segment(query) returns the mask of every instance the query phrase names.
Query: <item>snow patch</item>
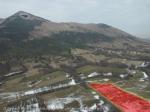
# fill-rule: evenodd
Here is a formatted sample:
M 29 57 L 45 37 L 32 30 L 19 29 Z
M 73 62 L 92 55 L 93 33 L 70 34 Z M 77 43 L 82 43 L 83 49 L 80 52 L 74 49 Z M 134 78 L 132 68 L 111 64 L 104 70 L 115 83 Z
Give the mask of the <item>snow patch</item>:
M 120 78 L 125 78 L 129 75 L 127 74 L 120 74 L 120 76 L 119 74 Z
M 89 108 L 92 110 L 95 110 L 97 107 L 97 105 L 95 104 Z
M 80 105 L 82 109 L 82 105 L 81 98 L 74 98 L 69 97 L 65 98 L 60 98 L 51 100 L 47 102 L 47 106 L 48 110 L 55 110 L 64 109 L 65 105 L 70 103 L 74 101 L 78 101 L 80 104 Z
M 22 73 L 22 71 L 18 71 L 16 72 L 12 72 L 5 75 L 3 75 L 7 77 L 17 74 Z
M 109 73 L 105 73 L 102 75 L 107 76 L 112 76 L 112 73 L 110 71 Z
M 86 79 L 87 78 L 84 74 L 80 74 L 81 79 Z
M 39 106 L 39 104 L 37 103 L 33 103 L 35 104 L 26 105 L 26 107 L 21 107 L 21 112 L 41 112 Z M 20 112 L 20 107 L 9 107 L 11 108 L 7 108 L 6 111 L 7 112 Z
M 25 92 L 24 95 L 31 95 L 35 93 L 35 90 L 32 90 Z
M 144 68 L 149 66 L 150 64 L 150 62 L 145 62 L 138 66 L 139 67 L 143 67 Z
M 95 95 L 94 98 L 98 100 L 99 98 L 100 100 L 99 96 L 100 95 Z
M 94 91 L 92 91 L 92 94 L 95 95 L 97 93 Z
M 143 78 L 140 78 L 139 81 L 142 82 L 143 82 L 149 78 L 149 77 L 145 72 L 141 72 L 143 73 Z
M 146 79 L 150 77 L 144 72 L 143 73 L 143 78 Z
M 108 81 L 111 79 L 103 79 L 103 81 L 107 82 Z
M 103 99 L 102 101 L 101 99 L 99 105 L 103 105 L 104 103 Z
M 88 75 L 89 78 L 100 75 L 99 73 L 95 72 L 92 73 Z
M 66 73 L 66 78 L 69 78 L 70 77 L 69 73 Z
M 69 83 L 69 85 L 76 85 L 76 83 L 74 79 L 72 79 Z

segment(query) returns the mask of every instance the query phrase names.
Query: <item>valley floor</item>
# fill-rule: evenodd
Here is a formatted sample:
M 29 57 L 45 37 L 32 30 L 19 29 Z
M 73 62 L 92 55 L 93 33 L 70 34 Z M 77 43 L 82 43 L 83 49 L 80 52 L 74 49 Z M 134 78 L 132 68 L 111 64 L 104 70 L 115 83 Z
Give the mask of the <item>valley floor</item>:
M 125 55 L 119 56 L 118 52 L 114 51 L 113 55 L 117 54 L 117 57 L 105 54 L 110 51 L 105 52 L 101 52 L 86 50 L 81 49 L 77 49 L 71 52 L 74 58 L 56 57 L 50 60 L 50 63 L 47 57 L 39 61 L 28 60 L 23 63 L 27 70 L 25 71 L 20 67 L 22 69 L 18 69 L 19 67 L 14 68 L 14 71 L 8 73 L 3 76 L 4 80 L 0 82 L 0 112 L 98 112 L 118 112 L 120 111 L 117 107 L 104 97 L 90 88 L 89 87 L 89 83 L 112 83 L 125 90 L 133 93 L 150 101 L 150 73 L 149 68 L 150 64 L 148 60 L 134 59 L 129 55 Z

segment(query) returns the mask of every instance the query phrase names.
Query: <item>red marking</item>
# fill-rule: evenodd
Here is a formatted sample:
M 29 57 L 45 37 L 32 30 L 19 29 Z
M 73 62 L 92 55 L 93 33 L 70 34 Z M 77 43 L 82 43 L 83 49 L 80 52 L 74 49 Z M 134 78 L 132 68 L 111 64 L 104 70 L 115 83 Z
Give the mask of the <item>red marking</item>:
M 108 99 L 117 106 L 124 112 L 150 112 L 150 102 L 147 101 L 137 96 L 122 90 L 121 89 L 117 87 L 112 84 L 90 84 L 90 86 L 98 92 L 102 94 L 102 95 Z

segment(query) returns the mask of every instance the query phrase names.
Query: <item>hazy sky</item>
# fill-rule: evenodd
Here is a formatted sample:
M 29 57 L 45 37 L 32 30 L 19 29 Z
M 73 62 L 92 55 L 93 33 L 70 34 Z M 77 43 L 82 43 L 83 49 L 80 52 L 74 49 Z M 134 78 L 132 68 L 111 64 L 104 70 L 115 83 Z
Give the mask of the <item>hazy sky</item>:
M 92 23 L 103 23 L 108 24 L 121 29 L 136 36 L 144 38 L 150 38 L 150 0 L 0 0 L 0 17 L 3 18 L 7 17 L 20 10 L 26 11 L 28 12 L 56 22 L 73 22 Z

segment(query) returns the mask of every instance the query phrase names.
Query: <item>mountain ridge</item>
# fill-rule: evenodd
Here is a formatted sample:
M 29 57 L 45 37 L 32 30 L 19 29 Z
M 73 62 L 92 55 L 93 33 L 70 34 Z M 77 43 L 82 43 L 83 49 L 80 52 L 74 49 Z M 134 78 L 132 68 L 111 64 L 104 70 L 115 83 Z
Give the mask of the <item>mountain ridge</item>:
M 16 17 L 20 17 L 21 19 L 28 20 L 34 20 L 34 21 L 36 20 L 41 21 L 41 25 L 39 25 L 33 28 L 35 29 L 29 34 L 32 34 L 30 35 L 34 37 L 38 36 L 36 37 L 45 36 L 49 36 L 49 33 L 52 32 L 56 32 L 67 31 L 65 30 L 70 31 L 83 32 L 88 31 L 86 32 L 91 31 L 96 32 L 104 34 L 108 36 L 124 36 L 122 35 L 129 36 L 133 36 L 125 32 L 111 26 L 101 23 L 95 24 L 91 23 L 87 24 L 71 22 L 67 23 L 61 22 L 59 23 L 53 22 L 49 20 L 44 19 L 40 17 L 32 15 L 32 14 L 22 11 L 18 11 L 18 12 L 11 16 L 5 19 L 2 23 L 2 24 L 5 23 L 9 22 L 9 20 L 13 20 Z M 40 30 L 40 34 L 38 33 Z
M 71 22 L 72 23 L 58 23 L 47 20 L 37 16 L 32 15 L 32 14 L 21 11 L 20 11 L 5 19 L 0 25 L 0 52 L 5 58 L 5 54 L 6 55 L 20 56 L 27 57 L 30 55 L 44 55 L 46 54 L 51 55 L 55 54 L 60 55 L 65 54 L 63 53 L 70 55 L 71 49 L 82 48 L 86 48 L 88 49 L 89 47 L 94 49 L 97 48 L 130 49 L 134 49 L 143 46 L 149 46 L 137 38 L 123 31 L 108 25 L 102 23 L 96 24 L 83 24 Z

